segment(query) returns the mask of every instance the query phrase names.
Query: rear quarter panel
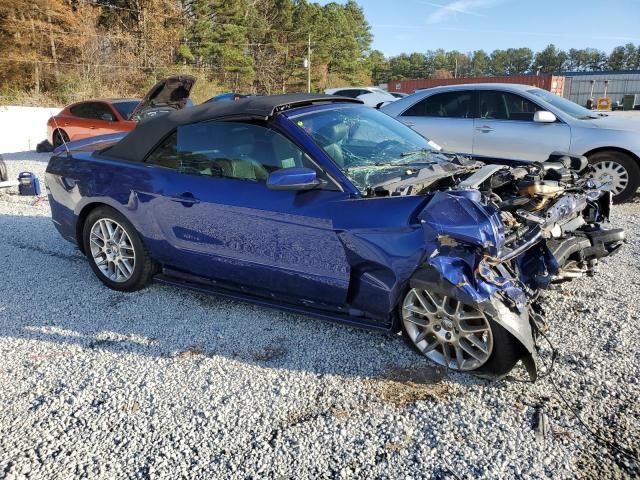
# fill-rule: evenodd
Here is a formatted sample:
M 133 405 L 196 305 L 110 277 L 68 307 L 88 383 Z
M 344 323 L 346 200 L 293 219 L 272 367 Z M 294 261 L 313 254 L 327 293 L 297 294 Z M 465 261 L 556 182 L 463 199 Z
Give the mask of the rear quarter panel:
M 146 239 L 158 238 L 158 233 L 152 221 L 141 214 L 140 201 L 138 191 L 153 191 L 153 181 L 152 169 L 143 164 L 109 159 L 89 152 L 77 152 L 70 155 L 62 153 L 51 158 L 45 176 L 48 194 L 52 211 L 52 217 L 54 224 L 64 238 L 76 243 L 79 225 L 78 221 L 85 208 L 99 204 L 108 205 L 123 214 L 141 234 Z

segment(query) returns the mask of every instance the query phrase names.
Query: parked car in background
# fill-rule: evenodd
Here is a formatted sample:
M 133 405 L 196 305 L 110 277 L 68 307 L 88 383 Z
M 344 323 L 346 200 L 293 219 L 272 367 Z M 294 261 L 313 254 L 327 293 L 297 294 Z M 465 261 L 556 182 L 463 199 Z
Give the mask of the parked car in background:
M 401 92 L 389 92 L 391 95 L 397 98 L 403 98 L 408 96 L 409 94 Z
M 246 98 L 250 97 L 252 95 L 236 93 L 229 92 L 227 93 L 222 93 L 215 96 L 202 103 L 209 103 L 221 101 L 237 101 Z
M 129 120 L 130 115 L 140 102 L 140 99 L 101 99 L 79 102 L 65 107 L 56 115 L 47 121 L 48 140 L 55 148 L 63 143 L 93 136 L 122 131 L 127 132 L 134 128 L 135 122 Z
M 195 77 L 184 75 L 165 78 L 154 85 L 142 100 L 136 99 L 97 99 L 78 102 L 65 107 L 56 115 L 50 118 L 47 123 L 47 132 L 48 140 L 55 148 L 65 142 L 73 141 L 94 136 L 120 132 L 127 132 L 133 129 L 137 122 L 145 118 L 177 109 L 184 108 L 187 104 L 190 91 L 196 81 Z
M 544 161 L 552 151 L 563 151 L 586 156 L 595 169 L 594 180 L 613 193 L 614 202 L 629 200 L 640 186 L 640 123 L 596 113 L 543 89 L 524 85 L 504 84 L 470 84 L 438 87 L 419 91 L 410 96 L 383 107 L 382 111 L 396 118 L 448 150 L 468 154 L 501 158 L 515 158 L 534 161 Z
M 373 87 L 350 87 L 346 88 L 334 88 L 325 90 L 326 94 L 352 98 L 361 100 L 365 105 L 376 108 L 387 103 L 395 101 L 399 99 L 389 93 L 379 88 Z
M 624 231 L 602 227 L 609 213 L 609 194 L 596 189 L 588 176 L 587 161 L 581 157 L 553 156 L 546 164 L 492 161 L 485 163 L 433 149 L 426 139 L 394 119 L 353 99 L 325 95 L 297 94 L 204 104 L 140 123 L 132 132 L 70 143 L 70 153 L 59 147 L 49 162 L 45 176 L 54 224 L 63 237 L 79 245 L 97 277 L 112 290 L 131 291 L 142 289 L 153 277 L 163 282 L 341 322 L 405 334 L 421 354 L 451 369 L 501 376 L 522 359 L 535 379 L 536 331 L 545 323 L 537 303 L 540 288 L 591 273 L 598 259 L 616 251 L 625 239 Z

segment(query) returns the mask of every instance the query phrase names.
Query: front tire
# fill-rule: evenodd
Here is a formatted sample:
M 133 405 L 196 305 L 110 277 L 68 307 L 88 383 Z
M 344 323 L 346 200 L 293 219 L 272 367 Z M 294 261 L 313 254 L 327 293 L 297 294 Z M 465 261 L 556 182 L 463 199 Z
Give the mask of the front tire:
M 486 312 L 482 308 L 466 305 L 452 297 L 416 287 L 407 292 L 401 307 L 401 317 L 404 333 L 415 349 L 434 362 L 453 370 L 492 376 L 501 376 L 507 374 L 523 356 L 524 347 Z
M 603 188 L 612 192 L 614 203 L 621 203 L 630 200 L 634 195 L 640 185 L 640 166 L 636 160 L 623 152 L 613 151 L 601 151 L 589 156 L 588 160 L 594 169 L 594 179 L 599 183 L 605 183 L 609 184 Z
M 92 269 L 98 278 L 106 285 L 114 290 L 130 292 L 142 289 L 147 285 L 153 274 L 153 263 L 136 230 L 124 216 L 114 209 L 106 206 L 97 208 L 89 213 L 83 226 L 83 247 Z

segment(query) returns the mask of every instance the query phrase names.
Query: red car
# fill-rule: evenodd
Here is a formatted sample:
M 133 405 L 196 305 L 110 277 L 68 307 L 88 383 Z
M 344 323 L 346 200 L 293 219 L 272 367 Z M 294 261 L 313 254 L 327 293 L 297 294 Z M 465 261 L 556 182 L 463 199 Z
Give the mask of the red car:
M 139 120 L 172 110 L 184 108 L 187 104 L 190 91 L 196 81 L 194 77 L 186 75 L 165 78 L 156 84 L 141 101 L 137 99 L 107 99 L 91 100 L 75 103 L 65 107 L 56 115 L 47 121 L 47 138 L 55 148 L 64 142 L 77 140 L 98 135 L 121 132 L 127 132 L 133 129 Z

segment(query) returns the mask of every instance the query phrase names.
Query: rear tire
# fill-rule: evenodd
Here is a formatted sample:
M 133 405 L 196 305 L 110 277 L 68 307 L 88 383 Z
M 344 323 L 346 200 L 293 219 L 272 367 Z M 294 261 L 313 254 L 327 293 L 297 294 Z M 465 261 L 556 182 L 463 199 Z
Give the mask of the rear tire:
M 630 200 L 635 194 L 640 184 L 640 166 L 636 160 L 627 154 L 616 151 L 601 151 L 593 154 L 588 157 L 589 163 L 595 168 L 594 179 L 599 182 L 611 181 L 613 189 L 612 190 L 614 203 L 621 203 Z
M 95 209 L 88 214 L 83 226 L 83 247 L 92 269 L 98 278 L 106 285 L 114 290 L 130 292 L 140 290 L 148 284 L 154 272 L 154 265 L 137 232 L 130 222 L 121 214 L 111 207 L 103 206 Z
M 54 131 L 53 138 L 53 145 L 54 149 L 65 143 L 67 143 L 70 141 L 68 136 L 66 132 L 64 130 L 58 129 Z
M 400 315 L 404 336 L 413 348 L 434 362 L 453 370 L 493 377 L 499 377 L 509 373 L 526 352 L 521 343 L 493 319 L 489 314 L 478 308 L 465 305 L 451 297 L 417 288 L 411 289 L 406 295 L 400 308 Z

